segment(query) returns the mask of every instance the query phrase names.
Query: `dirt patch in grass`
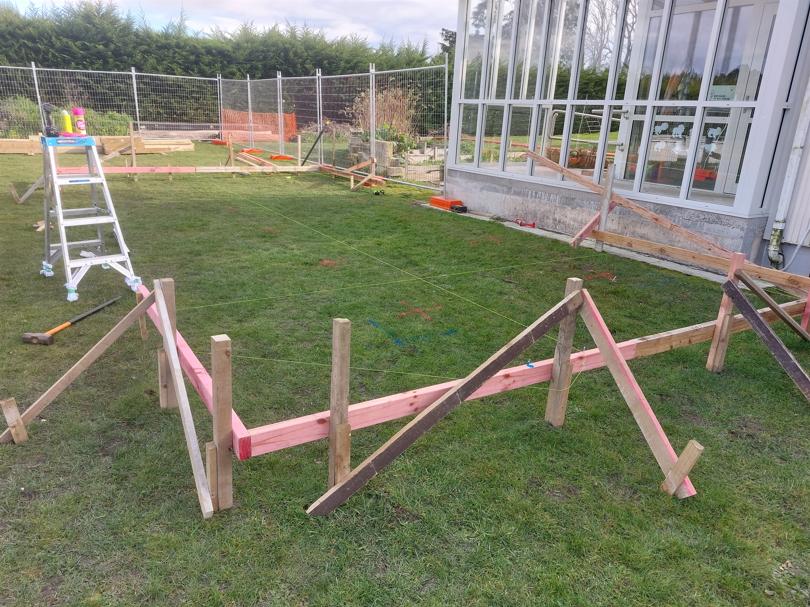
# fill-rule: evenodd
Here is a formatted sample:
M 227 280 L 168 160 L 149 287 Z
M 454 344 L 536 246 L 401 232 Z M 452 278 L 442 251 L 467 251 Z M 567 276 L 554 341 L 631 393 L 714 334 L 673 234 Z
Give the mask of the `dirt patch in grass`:
M 572 498 L 579 496 L 581 492 L 580 488 L 571 484 L 560 486 L 546 491 L 547 496 L 558 501 L 566 501 Z
M 43 601 L 43 604 L 50 605 L 55 605 L 59 603 L 59 591 L 64 579 L 62 575 L 54 575 L 45 580 L 41 590 L 40 595 Z
M 320 259 L 318 263 L 322 267 L 333 268 L 337 266 L 338 262 L 335 260 L 327 258 L 322 258 L 324 259 Z
M 275 227 L 269 226 L 263 226 L 261 229 L 262 232 L 269 235 L 275 235 L 279 234 L 279 229 Z
M 764 426 L 756 419 L 747 416 L 739 419 L 735 427 L 734 427 L 728 431 L 732 438 L 746 440 L 757 440 L 765 431 Z

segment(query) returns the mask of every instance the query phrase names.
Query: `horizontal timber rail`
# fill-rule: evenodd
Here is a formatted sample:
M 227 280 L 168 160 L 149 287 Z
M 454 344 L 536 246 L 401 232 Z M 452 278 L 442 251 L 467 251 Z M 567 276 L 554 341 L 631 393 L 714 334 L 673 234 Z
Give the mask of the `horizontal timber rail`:
M 354 404 L 348 408 L 348 422 L 354 430 L 417 414 L 462 380 L 455 380 Z M 249 458 L 326 438 L 329 433 L 329 410 L 262 426 L 248 430 L 249 440 Z M 621 342 L 616 344 L 625 360 L 643 357 L 694 344 L 711 341 L 716 322 L 712 321 Z M 475 399 L 551 380 L 553 358 L 528 365 L 524 365 L 503 369 L 481 386 L 469 399 Z M 572 368 L 575 373 L 604 367 L 606 362 L 597 348 L 570 355 Z M 793 316 L 802 314 L 805 308 L 805 299 L 782 304 L 783 311 Z M 730 330 L 734 333 L 750 329 L 750 325 L 741 314 L 733 317 Z M 765 308 L 758 311 L 767 323 L 774 322 L 778 317 L 771 309 Z

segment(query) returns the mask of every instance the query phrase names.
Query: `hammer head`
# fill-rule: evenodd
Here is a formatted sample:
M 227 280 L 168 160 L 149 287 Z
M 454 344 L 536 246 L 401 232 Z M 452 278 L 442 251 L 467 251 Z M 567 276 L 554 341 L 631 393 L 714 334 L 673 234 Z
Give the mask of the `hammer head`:
M 54 336 L 46 333 L 26 333 L 22 335 L 22 342 L 27 343 L 38 345 L 50 345 L 54 343 Z

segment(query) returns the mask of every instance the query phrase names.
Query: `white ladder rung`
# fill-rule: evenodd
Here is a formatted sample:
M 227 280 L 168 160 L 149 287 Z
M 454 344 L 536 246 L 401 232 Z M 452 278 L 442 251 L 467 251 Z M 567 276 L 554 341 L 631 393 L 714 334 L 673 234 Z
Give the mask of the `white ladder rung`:
M 91 240 L 73 241 L 67 242 L 68 248 L 87 247 L 99 246 L 104 244 L 102 240 L 98 239 L 93 239 Z M 61 243 L 56 243 L 54 244 L 50 244 L 50 248 L 53 250 L 57 250 L 61 247 Z
M 68 177 L 59 177 L 55 180 L 58 186 L 82 185 L 95 184 L 100 184 L 104 182 L 103 177 L 88 175 L 76 175 Z
M 64 219 L 63 222 L 64 227 L 73 227 L 95 225 L 115 223 L 115 218 L 108 215 L 98 215 L 100 216 L 84 217 L 69 219 Z
M 120 262 L 127 261 L 127 256 L 123 254 L 113 254 L 110 255 L 86 257 L 70 260 L 69 265 L 72 268 L 81 267 L 91 265 L 100 265 L 115 262 Z

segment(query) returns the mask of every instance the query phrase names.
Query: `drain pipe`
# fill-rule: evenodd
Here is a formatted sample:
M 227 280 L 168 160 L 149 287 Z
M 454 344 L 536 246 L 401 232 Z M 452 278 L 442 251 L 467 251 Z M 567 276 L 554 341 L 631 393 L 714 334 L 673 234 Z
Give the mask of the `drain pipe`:
M 785 175 L 768 247 L 768 259 L 773 267 L 779 268 L 784 261 L 781 249 L 786 222 L 790 209 L 804 149 L 810 124 L 810 83 L 806 89 L 799 116 Z M 804 242 L 799 242 L 795 244 L 799 249 Z

